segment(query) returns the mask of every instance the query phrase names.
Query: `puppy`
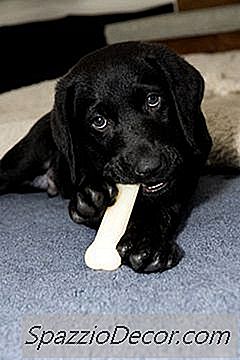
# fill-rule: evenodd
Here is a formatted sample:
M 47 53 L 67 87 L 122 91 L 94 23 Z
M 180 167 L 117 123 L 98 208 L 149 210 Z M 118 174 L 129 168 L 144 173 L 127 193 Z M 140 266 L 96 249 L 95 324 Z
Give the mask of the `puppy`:
M 137 42 L 128 42 L 105 47 L 82 58 L 57 84 L 53 110 L 41 118 L 24 138 L 7 153 L 0 162 L 0 192 L 27 191 L 37 186 L 47 189 L 50 195 L 60 194 L 70 199 L 69 212 L 72 219 L 78 223 L 97 228 L 107 207 L 114 203 L 117 193 L 116 183 L 128 184 L 139 183 L 141 187 L 126 231 L 117 248 L 123 262 L 138 272 L 150 272 L 163 271 L 176 265 L 184 254 L 175 241 L 178 230 L 186 211 L 188 202 L 194 190 L 209 153 L 212 144 L 200 106 L 203 97 L 204 83 L 198 71 L 177 55 L 163 45 Z

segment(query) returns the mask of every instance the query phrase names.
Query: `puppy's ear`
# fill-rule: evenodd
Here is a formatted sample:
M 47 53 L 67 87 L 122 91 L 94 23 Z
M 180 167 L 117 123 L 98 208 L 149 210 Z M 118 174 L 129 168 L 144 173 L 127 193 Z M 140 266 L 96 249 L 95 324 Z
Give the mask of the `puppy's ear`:
M 211 139 L 207 129 L 205 119 L 201 110 L 201 103 L 204 91 L 204 80 L 197 70 L 183 59 L 166 47 L 161 45 L 153 45 L 152 48 L 151 55 L 147 58 L 147 62 L 158 69 L 160 77 L 167 85 L 169 93 L 172 98 L 178 119 L 184 135 L 188 143 L 191 147 L 195 154 L 201 155 L 206 154 L 207 156 L 211 146 Z
M 74 120 L 75 94 L 75 88 L 73 84 L 67 84 L 63 78 L 57 85 L 55 95 L 55 101 L 52 113 L 51 123 L 53 138 L 56 145 L 59 150 L 64 156 L 67 161 L 70 168 L 71 176 L 73 183 L 77 182 L 76 181 L 76 159 L 73 139 L 71 129 L 71 124 Z

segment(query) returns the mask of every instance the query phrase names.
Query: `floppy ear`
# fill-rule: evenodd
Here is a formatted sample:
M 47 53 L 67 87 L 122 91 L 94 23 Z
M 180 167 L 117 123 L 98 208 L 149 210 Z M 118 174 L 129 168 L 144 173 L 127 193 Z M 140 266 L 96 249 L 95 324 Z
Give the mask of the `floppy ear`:
M 154 66 L 160 72 L 160 76 L 167 85 L 174 104 L 179 122 L 184 135 L 188 143 L 196 155 L 208 155 L 211 147 L 211 139 L 207 129 L 205 119 L 201 110 L 201 103 L 204 91 L 204 80 L 197 70 L 183 59 L 165 46 L 159 45 L 153 45 L 152 48 L 151 55 L 147 58 L 147 62 Z
M 71 128 L 71 124 L 74 120 L 75 94 L 75 88 L 73 84 L 66 84 L 64 78 L 58 82 L 56 88 L 55 97 L 55 101 L 52 113 L 51 121 L 51 125 L 53 137 L 55 143 L 58 149 L 64 156 L 68 163 L 70 170 L 72 181 L 74 183 L 76 183 L 76 150 L 74 147 L 74 142 L 72 137 Z

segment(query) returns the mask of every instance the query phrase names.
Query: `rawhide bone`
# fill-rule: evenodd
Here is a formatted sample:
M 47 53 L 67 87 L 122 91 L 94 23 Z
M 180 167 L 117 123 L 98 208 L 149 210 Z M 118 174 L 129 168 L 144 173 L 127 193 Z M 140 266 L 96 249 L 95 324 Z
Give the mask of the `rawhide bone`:
M 121 258 L 116 249 L 116 247 L 122 236 L 125 233 L 130 216 L 135 202 L 140 185 L 135 184 L 133 185 L 128 185 L 118 184 L 118 195 L 115 204 L 107 208 L 94 241 L 87 250 L 85 254 L 85 261 L 87 266 L 96 270 L 116 270 L 121 264 Z

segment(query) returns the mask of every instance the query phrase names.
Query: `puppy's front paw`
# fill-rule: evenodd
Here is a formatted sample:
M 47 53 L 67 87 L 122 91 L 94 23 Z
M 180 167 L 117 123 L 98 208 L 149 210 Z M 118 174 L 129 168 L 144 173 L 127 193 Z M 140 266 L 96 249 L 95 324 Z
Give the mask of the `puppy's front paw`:
M 10 186 L 8 185 L 10 185 L 7 176 L 5 176 L 1 170 L 1 161 L 0 163 L 0 195 L 2 195 L 8 192 L 8 190 Z
M 6 182 L 2 179 L 1 178 L 0 176 L 0 195 L 2 195 L 6 193 L 7 191 L 8 186 L 7 186 Z
M 84 224 L 93 228 L 97 228 L 105 211 L 108 206 L 112 205 L 115 201 L 118 190 L 115 184 L 111 184 L 108 182 L 101 182 L 103 183 L 85 184 L 81 185 L 74 197 L 71 200 L 69 204 L 69 214 L 73 221 L 79 224 Z
M 131 267 L 134 271 L 142 273 L 158 272 L 162 272 L 171 268 L 177 265 L 183 256 L 183 251 L 176 242 L 162 244 L 157 246 L 152 241 L 147 238 L 142 238 L 139 242 L 128 235 L 130 234 L 125 234 L 120 241 L 117 247 L 119 253 L 122 258 L 123 263 Z

